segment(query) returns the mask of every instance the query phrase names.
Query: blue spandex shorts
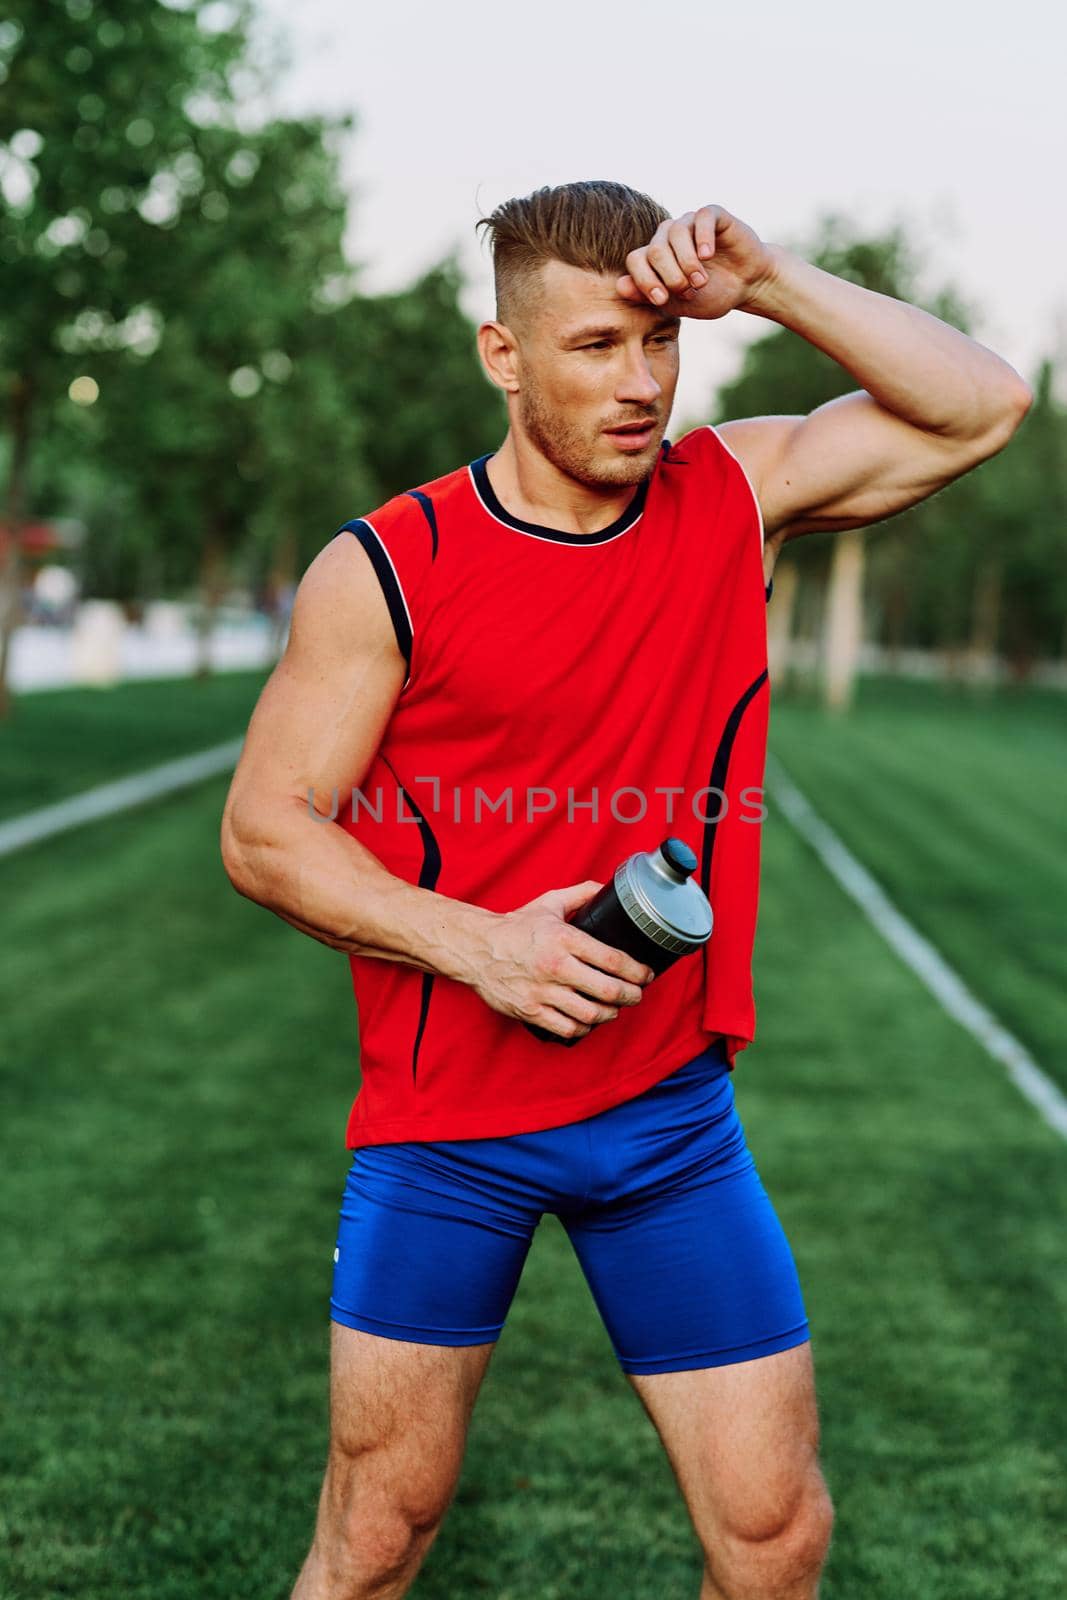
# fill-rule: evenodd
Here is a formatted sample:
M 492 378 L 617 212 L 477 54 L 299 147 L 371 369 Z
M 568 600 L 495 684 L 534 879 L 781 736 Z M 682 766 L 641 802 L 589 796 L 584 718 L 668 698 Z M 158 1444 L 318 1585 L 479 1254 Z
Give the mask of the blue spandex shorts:
M 332 1321 L 390 1338 L 449 1346 L 494 1343 L 501 1333 L 536 1228 L 544 1212 L 556 1214 L 568 1234 L 623 1371 L 645 1374 L 728 1364 L 778 1352 L 808 1339 L 808 1324 L 792 1252 L 745 1141 L 722 1045 L 719 1040 L 643 1093 L 592 1117 L 537 1132 L 493 1138 L 369 1145 L 355 1149 L 341 1204 L 330 1303 Z

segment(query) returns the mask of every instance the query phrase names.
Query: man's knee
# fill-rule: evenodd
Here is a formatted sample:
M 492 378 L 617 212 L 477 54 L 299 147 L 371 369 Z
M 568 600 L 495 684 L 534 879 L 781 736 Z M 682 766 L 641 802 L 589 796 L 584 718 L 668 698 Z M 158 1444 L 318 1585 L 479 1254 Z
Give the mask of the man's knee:
M 294 1593 L 294 1600 L 306 1594 L 320 1600 L 370 1600 L 371 1596 L 404 1594 L 414 1580 L 434 1532 L 417 1533 L 405 1520 L 369 1517 L 343 1525 L 319 1525 L 305 1567 Z
M 352 1578 L 381 1579 L 398 1576 L 417 1566 L 442 1523 L 452 1499 L 461 1465 L 458 1451 L 437 1452 L 432 1459 L 383 1446 L 342 1451 L 335 1446 L 331 1452 L 315 1541 L 331 1568 Z
M 392 1531 L 392 1542 L 399 1542 L 404 1528 L 417 1538 L 435 1530 L 442 1521 L 452 1499 L 462 1464 L 462 1451 L 458 1448 L 413 1458 L 412 1452 L 380 1448 L 345 1454 L 334 1453 L 328 1469 L 331 1481 L 329 1498 L 335 1511 L 335 1520 L 341 1533 L 357 1532 L 371 1516 Z
M 714 1549 L 708 1552 L 709 1566 L 718 1585 L 733 1600 L 748 1600 L 748 1596 L 768 1596 L 799 1593 L 806 1582 L 813 1586 L 825 1563 L 832 1535 L 835 1510 L 822 1474 L 816 1468 L 796 1498 L 778 1505 L 755 1505 L 739 1510 L 728 1526 L 722 1529 Z
M 417 1519 L 386 1508 L 375 1514 L 369 1510 L 363 1513 L 351 1516 L 334 1529 L 333 1559 L 336 1567 L 367 1580 L 381 1580 L 402 1575 L 416 1564 L 432 1540 L 441 1520 Z

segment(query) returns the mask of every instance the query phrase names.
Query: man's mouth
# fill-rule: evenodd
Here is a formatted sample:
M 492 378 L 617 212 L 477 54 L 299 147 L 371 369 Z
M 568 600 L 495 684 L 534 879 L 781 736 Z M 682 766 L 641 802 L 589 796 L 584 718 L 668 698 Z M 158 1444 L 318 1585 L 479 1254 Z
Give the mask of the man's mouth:
M 622 447 L 632 449 L 641 448 L 649 442 L 655 427 L 655 422 L 650 420 L 623 424 L 604 431 Z

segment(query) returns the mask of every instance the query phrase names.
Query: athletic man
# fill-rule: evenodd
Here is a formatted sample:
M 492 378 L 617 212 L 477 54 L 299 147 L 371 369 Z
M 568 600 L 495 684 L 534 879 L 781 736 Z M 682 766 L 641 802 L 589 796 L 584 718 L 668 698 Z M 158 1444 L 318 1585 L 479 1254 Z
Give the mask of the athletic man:
M 313 1542 L 293 1600 L 404 1596 L 439 1528 L 458 1481 L 471 1411 L 541 1214 L 557 1213 L 571 1238 L 618 1358 L 663 1441 L 706 1557 L 701 1600 L 804 1600 L 815 1595 L 830 1536 L 832 1505 L 820 1470 L 809 1329 L 791 1250 L 756 1171 L 733 1101 L 732 1067 L 756 1029 L 751 983 L 768 692 L 765 611 L 774 563 L 786 538 L 871 524 L 927 496 L 1002 448 L 1031 404 L 1026 383 L 994 353 L 921 310 L 821 272 L 715 204 L 676 216 L 619 183 L 588 182 L 541 190 L 482 219 L 493 237 L 497 314 L 477 330 L 481 362 L 506 397 L 510 427 L 499 449 L 348 521 L 311 563 L 298 589 L 287 649 L 257 704 L 227 803 L 221 843 L 236 889 L 350 958 L 359 1012 L 362 1083 L 346 1128 L 351 1160 L 332 1268 L 331 1441 Z M 665 439 L 677 380 L 679 318 L 715 320 L 736 309 L 786 325 L 837 360 L 863 387 L 804 416 L 760 416 Z M 649 983 L 650 969 L 567 922 L 628 855 L 673 835 L 691 847 L 716 918 L 711 941 Z

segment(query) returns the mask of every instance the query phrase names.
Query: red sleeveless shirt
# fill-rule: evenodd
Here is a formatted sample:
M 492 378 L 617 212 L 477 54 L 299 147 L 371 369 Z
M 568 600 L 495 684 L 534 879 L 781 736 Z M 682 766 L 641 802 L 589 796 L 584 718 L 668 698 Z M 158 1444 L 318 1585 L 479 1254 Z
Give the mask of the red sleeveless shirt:
M 765 748 L 769 706 L 762 517 L 747 475 L 714 428 L 705 425 L 662 447 L 654 468 L 617 521 L 593 535 L 575 535 L 519 520 L 500 503 L 485 472 L 489 456 L 395 497 L 376 511 L 344 525 L 366 550 L 381 583 L 409 673 L 364 782 L 339 796 L 336 820 L 398 878 L 498 912 L 512 911 L 545 891 L 591 878 L 607 883 L 623 858 L 673 835 L 691 845 L 715 916 L 712 936 L 701 953 L 683 957 L 644 990 L 641 1001 L 570 1046 L 535 1038 L 519 1021 L 494 1011 L 465 983 L 388 960 L 349 956 L 359 1018 L 361 1083 L 347 1123 L 346 1146 L 510 1135 L 582 1119 L 638 1094 L 723 1035 L 730 1067 L 756 1031 L 751 966 L 757 916 Z

